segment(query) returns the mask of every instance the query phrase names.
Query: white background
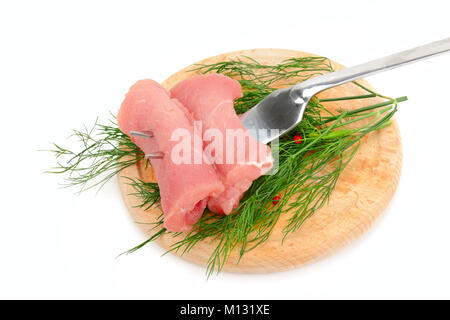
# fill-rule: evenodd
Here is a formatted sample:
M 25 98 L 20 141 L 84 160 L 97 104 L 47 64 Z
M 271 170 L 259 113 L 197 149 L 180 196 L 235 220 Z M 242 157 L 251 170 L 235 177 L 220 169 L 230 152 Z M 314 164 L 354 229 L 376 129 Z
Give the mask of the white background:
M 408 95 L 409 101 L 401 104 L 397 119 L 400 125 L 404 147 L 404 166 L 399 188 L 390 206 L 372 229 L 350 246 L 328 258 L 292 271 L 260 275 L 221 274 L 206 281 L 204 269 L 173 256 L 159 257 L 164 251 L 156 245 L 150 245 L 132 255 L 115 258 L 118 254 L 144 240 L 145 236 L 131 220 L 123 203 L 115 179 L 98 193 L 89 192 L 76 197 L 75 190 L 58 188 L 63 177 L 41 173 L 55 163 L 52 155 L 36 150 L 49 148 L 51 142 L 64 143 L 71 129 L 92 124 L 97 116 L 107 119 L 109 111 L 116 112 L 128 88 L 138 79 L 150 77 L 160 82 L 177 70 L 203 58 L 234 50 L 271 47 L 301 50 L 327 56 L 348 66 L 450 36 L 447 1 L 229 1 L 215 1 L 130 1 L 2 1 L 0 5 L 0 79 L 1 133 L 0 298 L 250 298 L 254 299 L 361 298 L 450 298 L 450 228 L 448 151 L 450 109 L 449 88 L 450 54 L 369 78 L 370 82 L 381 92 L 389 96 Z

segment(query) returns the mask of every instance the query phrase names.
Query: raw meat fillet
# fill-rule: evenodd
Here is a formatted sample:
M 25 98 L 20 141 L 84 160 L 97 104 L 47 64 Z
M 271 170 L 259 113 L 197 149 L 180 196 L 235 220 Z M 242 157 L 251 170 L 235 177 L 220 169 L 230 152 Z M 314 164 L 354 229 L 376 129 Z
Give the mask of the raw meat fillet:
M 149 138 L 130 135 L 131 139 L 147 154 L 158 152 L 163 152 L 165 156 L 161 159 L 150 159 L 161 194 L 161 204 L 164 215 L 164 227 L 170 231 L 187 231 L 201 216 L 207 204 L 209 197 L 215 196 L 223 191 L 224 187 L 213 166 L 204 162 L 200 164 L 193 164 L 175 163 L 172 158 L 172 150 L 180 141 L 172 141 L 171 136 L 175 129 L 185 129 L 193 138 L 194 134 L 192 123 L 187 117 L 187 110 L 178 101 L 171 99 L 167 90 L 153 80 L 141 80 L 131 87 L 122 104 L 118 116 L 118 124 L 122 131 L 128 135 L 133 131 L 151 131 L 154 136 Z M 192 141 L 190 148 L 191 156 L 199 155 L 204 156 L 201 144 L 196 147 Z
M 225 191 L 216 196 L 211 197 L 208 202 L 208 207 L 212 212 L 230 214 L 238 204 L 244 193 L 251 185 L 253 181 L 271 169 L 273 160 L 269 147 L 261 143 L 251 136 L 240 121 L 234 109 L 234 100 L 242 95 L 242 90 L 238 81 L 220 74 L 209 74 L 189 78 L 177 84 L 171 91 L 172 98 L 176 98 L 192 113 L 194 120 L 200 121 L 204 132 L 204 140 L 206 140 L 205 134 L 208 129 L 218 129 L 224 138 L 222 147 L 218 146 L 212 155 L 215 166 L 220 175 L 225 186 Z M 232 145 L 226 137 L 231 128 L 236 136 L 236 143 Z M 208 145 L 213 143 L 214 139 L 204 144 L 205 153 L 209 149 Z M 237 142 L 238 138 L 245 142 L 239 150 Z M 238 157 L 240 151 L 241 158 Z

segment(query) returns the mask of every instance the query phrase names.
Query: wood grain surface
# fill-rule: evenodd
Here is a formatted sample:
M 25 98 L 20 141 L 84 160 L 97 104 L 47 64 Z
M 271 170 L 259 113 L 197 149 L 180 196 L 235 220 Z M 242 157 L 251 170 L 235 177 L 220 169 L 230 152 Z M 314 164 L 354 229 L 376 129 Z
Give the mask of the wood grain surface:
M 372 133 L 365 137 L 355 157 L 342 173 L 326 207 L 319 210 L 303 224 L 299 230 L 290 235 L 281 244 L 282 232 L 286 219 L 280 220 L 269 240 L 264 244 L 245 254 L 241 261 L 237 263 L 238 254 L 234 251 L 224 267 L 225 271 L 235 272 L 256 273 L 274 272 L 294 268 L 306 263 L 319 259 L 332 253 L 355 240 L 372 225 L 385 209 L 394 195 L 401 172 L 402 160 L 401 142 L 398 127 L 394 119 L 393 124 L 377 132 Z M 139 178 L 148 181 L 154 181 L 152 170 L 141 165 L 136 165 L 123 170 L 119 175 L 120 190 L 127 207 L 134 220 L 141 223 L 154 222 L 161 213 L 160 209 L 155 207 L 147 211 L 134 207 L 140 202 L 131 194 L 135 192 L 124 177 Z M 228 53 L 202 60 L 198 63 L 213 63 L 241 56 L 248 56 L 262 63 L 275 64 L 292 57 L 314 56 L 311 54 L 297 51 L 277 49 L 255 49 Z M 210 241 L 203 241 L 181 257 L 190 261 L 205 266 L 210 255 L 216 244 Z M 318 95 L 321 98 L 358 95 L 366 92 L 352 83 L 330 89 Z M 378 102 L 378 97 L 361 100 L 350 100 L 338 102 L 327 102 L 326 107 L 333 109 L 341 108 L 354 109 Z M 178 82 L 195 74 L 187 71 L 193 67 L 189 66 L 169 77 L 163 84 L 168 90 Z M 178 239 L 169 236 L 162 236 L 156 243 L 167 249 Z M 140 224 L 144 232 L 151 236 L 148 225 Z M 334 68 L 339 69 L 344 67 L 333 61 Z M 363 84 L 368 85 L 365 81 L 361 80 Z

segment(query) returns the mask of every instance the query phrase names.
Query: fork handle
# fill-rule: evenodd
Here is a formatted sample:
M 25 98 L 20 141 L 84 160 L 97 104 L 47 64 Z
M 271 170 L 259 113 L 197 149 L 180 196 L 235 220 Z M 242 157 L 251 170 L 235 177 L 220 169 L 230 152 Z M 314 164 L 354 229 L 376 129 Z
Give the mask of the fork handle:
M 391 55 L 352 67 L 315 77 L 293 86 L 291 91 L 296 97 L 309 98 L 322 91 L 335 86 L 385 71 L 440 54 L 450 51 L 450 37 L 442 40 L 434 42 L 408 50 Z

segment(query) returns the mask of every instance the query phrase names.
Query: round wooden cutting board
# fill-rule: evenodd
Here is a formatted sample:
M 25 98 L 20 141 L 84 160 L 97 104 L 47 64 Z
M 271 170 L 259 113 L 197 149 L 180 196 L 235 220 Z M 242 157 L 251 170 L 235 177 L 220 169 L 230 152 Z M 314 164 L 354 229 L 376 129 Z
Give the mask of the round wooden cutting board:
M 299 230 L 288 236 L 282 244 L 282 229 L 286 220 L 280 219 L 268 242 L 245 254 L 239 263 L 237 263 L 238 253 L 233 251 L 223 270 L 234 272 L 257 273 L 272 272 L 290 269 L 323 257 L 332 253 L 353 241 L 369 228 L 388 205 L 396 190 L 401 171 L 402 159 L 401 142 L 397 124 L 394 120 L 392 125 L 366 136 L 354 158 L 342 173 L 332 194 L 328 205 L 319 210 L 303 224 Z M 133 218 L 147 234 L 151 235 L 147 223 L 154 222 L 161 213 L 160 209 L 156 207 L 146 211 L 135 206 L 140 202 L 131 194 L 135 192 L 124 177 L 139 178 L 145 181 L 154 181 L 152 170 L 141 165 L 136 165 L 123 170 L 119 175 L 119 182 L 122 195 L 127 207 Z M 274 49 L 254 49 L 234 52 L 220 55 L 203 60 L 198 63 L 209 64 L 242 56 L 250 57 L 264 64 L 277 64 L 286 59 L 314 55 L 297 51 Z M 195 263 L 206 266 L 208 258 L 215 247 L 214 241 L 203 241 L 181 257 Z M 367 92 L 351 83 L 330 89 L 318 95 L 322 98 L 361 95 Z M 380 102 L 377 98 L 336 102 L 327 102 L 326 107 L 333 109 L 341 108 L 353 109 Z M 169 77 L 163 84 L 168 90 L 180 81 L 196 74 L 186 71 L 193 68 L 190 66 Z M 156 241 L 166 249 L 180 239 L 165 235 Z M 344 67 L 334 62 L 333 67 L 338 70 Z M 364 85 L 369 86 L 366 81 L 360 80 Z

